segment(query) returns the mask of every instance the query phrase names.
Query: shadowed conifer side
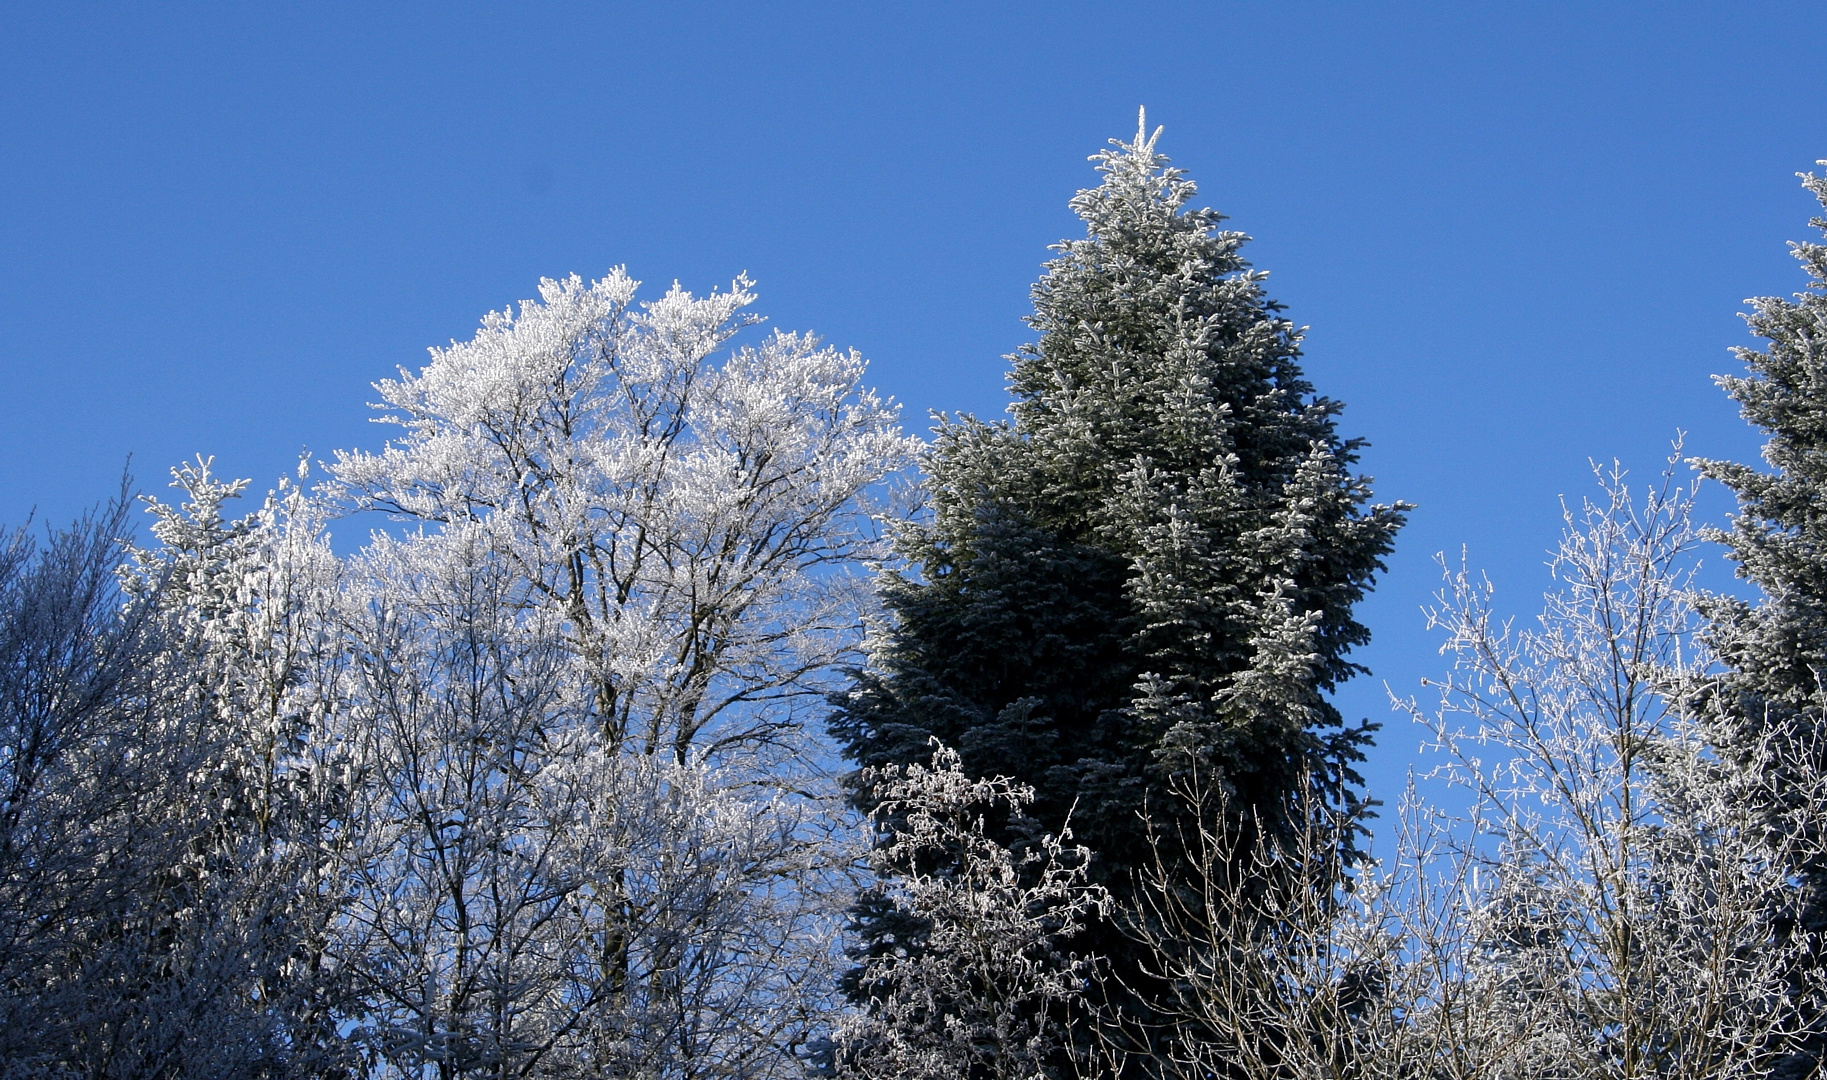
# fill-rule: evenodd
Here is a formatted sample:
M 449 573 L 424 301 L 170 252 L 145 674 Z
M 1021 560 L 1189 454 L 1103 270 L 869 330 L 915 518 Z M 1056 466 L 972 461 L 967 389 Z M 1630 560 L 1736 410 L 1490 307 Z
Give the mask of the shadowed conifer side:
M 1739 510 L 1729 531 L 1715 530 L 1711 538 L 1725 544 L 1740 577 L 1758 586 L 1763 601 L 1755 606 L 1729 595 L 1708 596 L 1701 606 L 1711 625 L 1708 639 L 1726 670 L 1706 685 L 1703 696 L 1720 750 L 1743 768 L 1762 769 L 1757 751 L 1765 739 L 1787 740 L 1818 759 L 1827 699 L 1822 680 L 1827 673 L 1827 244 L 1797 243 L 1790 245 L 1810 278 L 1806 291 L 1793 298 L 1755 298 L 1746 319 L 1753 333 L 1769 342 L 1767 350 L 1736 349 L 1750 374 L 1716 379 L 1741 406 L 1743 417 L 1769 435 L 1762 454 L 1773 473 L 1740 463 L 1710 460 L 1696 462 L 1704 475 L 1718 479 L 1738 497 Z M 1783 934 L 1827 935 L 1827 862 L 1816 860 L 1796 868 L 1803 886 L 1799 910 L 1778 930 Z M 1783 1077 L 1815 1076 L 1827 1051 L 1827 1036 L 1817 1035 L 1775 1075 Z M 1811 951 L 1812 972 L 1797 972 L 1798 985 L 1821 977 L 1827 961 L 1817 945 Z M 1827 206 L 1827 178 L 1804 174 L 1803 185 Z M 1798 1020 L 1798 1024 L 1818 1026 L 1818 1017 Z M 1798 805 L 1808 793 L 1797 791 L 1791 801 Z M 1827 232 L 1827 217 L 1811 223 Z M 1778 815 L 1789 807 L 1771 806 Z

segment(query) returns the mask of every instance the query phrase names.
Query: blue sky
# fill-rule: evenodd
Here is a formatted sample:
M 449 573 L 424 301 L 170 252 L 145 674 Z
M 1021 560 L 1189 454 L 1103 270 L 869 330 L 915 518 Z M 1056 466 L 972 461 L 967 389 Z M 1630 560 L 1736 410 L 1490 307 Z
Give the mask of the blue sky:
M 370 381 L 425 362 L 424 347 L 469 336 L 482 312 L 532 294 L 537 277 L 626 265 L 656 292 L 674 278 L 699 292 L 749 272 L 772 323 L 860 349 L 918 429 L 930 409 L 1000 412 L 1004 355 L 1026 340 L 1027 289 L 1051 243 L 1078 231 L 1065 202 L 1095 178 L 1085 156 L 1132 129 L 1138 104 L 1167 129 L 1160 145 L 1253 242 L 1249 254 L 1308 335 L 1307 370 L 1321 391 L 1347 402 L 1343 432 L 1366 437 L 1380 495 L 1421 505 L 1365 616 L 1378 638 L 1361 656 L 1377 671 L 1342 694 L 1349 713 L 1384 717 L 1382 680 L 1406 691 L 1441 665 L 1417 611 L 1436 585 L 1432 553 L 1466 546 L 1519 611 L 1531 610 L 1558 527 L 1557 496 L 1586 491 L 1588 457 L 1618 457 L 1647 478 L 1678 427 L 1694 453 L 1750 459 L 1760 443 L 1708 378 L 1734 369 L 1742 298 L 1801 287 L 1782 242 L 1806 237 L 1813 205 L 1792 176 L 1827 154 L 1827 8 L 1812 4 L 927 4 L 116 5 L 0 3 L 0 522 L 64 519 L 109 492 L 129 454 L 144 487 L 196 451 L 265 487 L 301 453 L 378 444 L 385 431 L 367 424 Z M 1418 737 L 1393 718 L 1370 772 L 1373 794 L 1393 796 Z

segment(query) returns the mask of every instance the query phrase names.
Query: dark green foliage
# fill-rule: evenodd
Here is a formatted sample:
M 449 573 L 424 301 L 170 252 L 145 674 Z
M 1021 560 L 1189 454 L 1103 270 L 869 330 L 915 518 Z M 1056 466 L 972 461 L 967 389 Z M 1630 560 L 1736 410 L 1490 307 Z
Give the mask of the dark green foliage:
M 1227 801 L 1272 833 L 1287 833 L 1307 806 L 1327 806 L 1354 820 L 1360 810 L 1352 768 L 1368 728 L 1345 726 L 1324 695 L 1360 669 L 1346 655 L 1369 634 L 1350 614 L 1389 550 L 1405 506 L 1369 506 L 1369 480 L 1351 472 L 1360 443 L 1336 435 L 1337 402 L 1316 396 L 1298 366 L 1300 331 L 1263 292 L 1263 276 L 1240 257 L 1245 235 L 1216 229 L 1220 214 L 1186 207 L 1195 190 L 1143 132 L 1097 157 L 1104 182 L 1072 200 L 1088 236 L 1061 244 L 1033 291 L 1035 342 L 1011 357 L 1012 423 L 943 418 L 926 464 L 933 516 L 900 537 L 907 570 L 882 578 L 894 622 L 832 724 L 852 760 L 865 766 L 924 761 L 932 736 L 959 750 L 973 775 L 1010 775 L 1038 791 L 1032 814 L 1046 830 L 1070 827 L 1095 853 L 1094 874 L 1120 896 L 1149 852 L 1140 812 L 1168 813 L 1167 782 L 1196 766 L 1221 777 Z M 1108 925 L 1089 943 L 1111 955 L 1125 948 Z M 884 928 L 881 911 L 858 912 L 866 942 Z
M 1718 479 L 1737 495 L 1740 507 L 1729 531 L 1713 536 L 1727 545 L 1740 577 L 1757 585 L 1763 596 L 1756 606 L 1729 596 L 1708 596 L 1702 607 L 1711 624 L 1709 638 L 1726 671 L 1708 686 L 1706 698 L 1719 746 L 1729 760 L 1752 761 L 1759 741 L 1774 736 L 1818 755 L 1826 697 L 1821 679 L 1827 674 L 1827 245 L 1797 242 L 1791 248 L 1811 279 L 1806 291 L 1791 299 L 1768 297 L 1753 300 L 1747 321 L 1754 333 L 1768 342 L 1768 350 L 1736 349 L 1750 375 L 1717 380 L 1741 406 L 1743 417 L 1769 435 L 1763 453 L 1771 473 L 1743 464 L 1710 460 L 1697 463 L 1705 475 Z M 1804 885 L 1798 907 L 1789 916 L 1812 934 L 1827 933 L 1827 865 L 1802 867 Z M 1809 1052 L 1793 1061 L 1785 1075 L 1813 1075 L 1827 1042 L 1816 1038 Z M 1827 206 L 1827 178 L 1804 175 L 1803 184 Z M 1827 231 L 1827 219 L 1815 218 L 1812 225 Z

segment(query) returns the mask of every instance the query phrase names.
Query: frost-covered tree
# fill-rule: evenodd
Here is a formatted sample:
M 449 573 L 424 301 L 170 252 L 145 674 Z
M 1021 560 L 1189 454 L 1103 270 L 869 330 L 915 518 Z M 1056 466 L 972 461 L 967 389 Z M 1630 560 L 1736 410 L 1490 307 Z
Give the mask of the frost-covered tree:
M 1360 443 L 1336 434 L 1338 403 L 1315 394 L 1299 368 L 1299 333 L 1242 257 L 1244 234 L 1217 230 L 1220 214 L 1188 207 L 1196 189 L 1155 150 L 1157 139 L 1140 126 L 1135 139 L 1096 156 L 1103 183 L 1072 200 L 1087 236 L 1062 243 L 1033 292 L 1035 341 L 1013 356 L 1011 422 L 943 419 L 926 462 L 932 517 L 899 534 L 903 566 L 880 580 L 893 617 L 832 725 L 852 759 L 867 768 L 923 760 L 929 737 L 956 748 L 969 776 L 1008 775 L 1035 788 L 1034 817 L 1054 831 L 1067 820 L 1094 854 L 1093 876 L 1120 894 L 1150 855 L 1138 811 L 1176 775 L 1196 766 L 1215 772 L 1235 808 L 1268 832 L 1299 833 L 1304 784 L 1319 785 L 1319 804 L 1355 808 L 1353 764 L 1365 732 L 1344 726 L 1325 694 L 1358 669 L 1346 656 L 1369 632 L 1352 615 L 1402 522 L 1402 506 L 1371 506 L 1369 481 L 1352 471 Z M 1105 923 L 1093 934 L 1098 950 L 1121 954 L 1130 947 Z
M 1791 248 L 1809 276 L 1808 289 L 1794 298 L 1754 298 L 1747 320 L 1753 333 L 1769 342 L 1767 350 L 1737 349 L 1750 374 L 1717 380 L 1740 405 L 1745 418 L 1769 435 L 1762 455 L 1772 471 L 1726 461 L 1700 461 L 1702 472 L 1723 482 L 1739 499 L 1731 530 L 1718 533 L 1741 577 L 1757 586 L 1762 598 L 1755 604 L 1727 595 L 1709 596 L 1702 605 L 1710 623 L 1710 642 L 1727 671 L 1699 689 L 1713 718 L 1715 743 L 1728 755 L 1748 764 L 1772 733 L 1790 733 L 1820 747 L 1827 710 L 1827 447 L 1827 245 L 1797 242 Z M 1806 900 L 1797 927 L 1816 938 L 1827 933 L 1827 860 L 1803 866 Z M 1785 1076 L 1812 1075 L 1827 1057 L 1827 1033 L 1821 1034 L 1786 1067 Z M 1803 185 L 1827 206 L 1827 178 L 1804 174 Z M 1816 953 L 1807 963 L 1814 971 L 1827 974 L 1827 953 Z M 1827 230 L 1827 219 L 1815 218 L 1812 225 Z
M 872 817 L 880 842 L 869 858 L 878 880 L 874 906 L 920 928 L 923 949 L 872 948 L 851 978 L 860 1010 L 845 1017 L 837 1032 L 836 1059 L 838 1076 L 891 1080 L 1031 1080 L 1048 1075 L 1048 1069 L 1073 1042 L 1065 1027 L 1069 1006 L 1084 999 L 1084 985 L 1097 974 L 1092 959 L 1065 954 L 1059 942 L 1077 932 L 1089 916 L 1106 908 L 1107 893 L 1087 880 L 1084 849 L 1066 846 L 1071 836 L 1043 835 L 1021 856 L 989 837 L 986 822 L 1014 818 L 1018 826 L 1033 790 L 1004 778 L 974 779 L 963 773 L 958 753 L 936 744 L 930 764 L 882 768 L 865 777 L 879 797 Z
M 353 502 L 439 526 L 473 528 L 515 577 L 518 603 L 545 608 L 558 622 L 592 692 L 587 708 L 612 745 L 688 760 L 794 747 L 801 703 L 821 700 L 821 675 L 853 649 L 858 610 L 845 564 L 871 551 L 872 528 L 862 500 L 873 486 L 908 462 L 914 444 L 897 429 L 895 408 L 863 386 L 864 360 L 800 335 L 777 332 L 715 364 L 712 357 L 753 320 L 743 313 L 754 298 L 743 278 L 728 291 L 697 299 L 676 286 L 657 301 L 636 305 L 636 283 L 618 268 L 599 281 L 542 281 L 539 300 L 489 315 L 473 340 L 437 350 L 423 371 L 378 384 L 388 416 L 408 431 L 381 454 L 341 453 L 332 472 Z
M 182 511 L 155 504 L 160 551 L 139 551 L 124 569 L 127 500 L 37 549 L 15 533 L 0 567 L 1 666 L 0 726 L 7 795 L 0 859 L 1 1054 L 10 1075 L 169 1076 L 313 1072 L 335 1064 L 336 1055 L 311 961 L 327 912 L 320 874 L 327 864 L 302 809 L 298 739 L 261 739 L 291 719 L 290 671 L 278 672 L 279 694 L 260 689 L 277 643 L 313 621 L 249 582 L 290 580 L 279 501 L 241 522 L 223 522 L 220 506 L 238 487 L 216 483 L 204 463 L 177 473 L 191 501 Z
M 802 806 L 737 784 L 698 763 L 621 752 L 591 720 L 592 692 L 555 613 L 521 604 L 515 565 L 493 551 L 481 526 L 459 523 L 432 537 L 375 541 L 352 568 L 351 638 L 357 653 L 347 734 L 364 777 L 349 813 L 358 822 L 344 858 L 343 905 L 330 955 L 351 986 L 343 1011 L 352 1038 L 382 1076 L 700 1077 L 773 1075 L 788 1067 L 818 1005 L 830 905 L 820 897 L 820 855 L 801 828 Z
M 1475 870 L 1465 895 L 1473 931 L 1454 967 L 1463 973 L 1469 1010 L 1458 1022 L 1479 1031 L 1483 1074 L 1615 1078 L 1765 1076 L 1812 1034 L 1787 1013 L 1815 1008 L 1827 984 L 1792 977 L 1796 961 L 1817 946 L 1803 936 L 1777 932 L 1796 902 L 1791 866 L 1819 858 L 1827 776 L 1811 736 L 1773 730 L 1743 752 L 1759 769 L 1734 769 L 1711 748 L 1707 716 L 1691 711 L 1688 689 L 1711 666 L 1690 601 L 1697 531 L 1691 520 L 1692 494 L 1670 486 L 1677 455 L 1660 488 L 1634 503 L 1616 470 L 1603 477 L 1605 498 L 1568 513 L 1568 528 L 1553 564 L 1557 583 L 1536 627 L 1518 628 L 1494 615 L 1491 585 L 1463 571 L 1453 574 L 1434 616 L 1456 665 L 1432 714 L 1413 708 L 1450 756 L 1449 774 L 1473 797 L 1475 826 L 1457 857 Z M 1783 810 L 1767 811 L 1781 792 Z
M 147 497 L 154 548 L 134 549 L 123 575 L 128 592 L 154 599 L 186 664 L 184 690 L 189 706 L 207 715 L 224 732 L 223 754 L 213 778 L 198 778 L 264 841 L 281 844 L 287 827 L 310 827 L 306 820 L 319 811 L 327 768 L 307 755 L 307 747 L 321 747 L 343 659 L 335 602 L 341 567 L 328 542 L 323 507 L 302 488 L 310 469 L 302 460 L 296 480 L 286 479 L 252 512 L 238 520 L 226 517 L 227 503 L 245 492 L 247 480 L 223 481 L 214 474 L 212 460 L 202 458 L 174 469 L 172 486 L 185 495 L 177 507 Z
M 334 986 L 322 966 L 322 952 L 338 895 L 335 823 L 347 820 L 347 754 L 333 722 L 345 653 L 335 610 L 339 563 L 329 548 L 320 506 L 295 481 L 285 480 L 251 514 L 231 520 L 226 505 L 245 491 L 246 481 L 220 481 L 207 458 L 173 469 L 173 484 L 185 497 L 176 507 L 147 497 L 154 547 L 133 549 L 121 576 L 128 593 L 156 610 L 166 648 L 156 659 L 162 709 L 186 718 L 188 729 L 166 729 L 160 738 L 190 748 L 191 765 L 171 776 L 171 826 L 186 838 L 185 857 L 164 883 L 173 923 L 163 931 L 173 949 L 216 958 L 173 975 L 210 988 L 217 1051 L 228 1052 L 239 1040 L 220 1036 L 226 1017 L 240 1014 L 243 1026 L 284 1051 L 263 1067 L 308 1071 L 347 1061 L 333 1027 Z
M 679 289 L 637 306 L 634 282 L 618 269 L 600 281 L 543 281 L 540 299 L 487 317 L 474 340 L 435 351 L 428 367 L 378 387 L 406 435 L 381 453 L 339 455 L 332 495 L 420 522 L 414 533 L 377 537 L 346 572 L 341 612 L 353 650 L 344 739 L 358 749 L 357 825 L 346 845 L 351 878 L 330 953 L 354 991 L 345 1019 L 382 1074 L 496 1075 L 765 1076 L 792 1069 L 825 992 L 838 910 L 806 780 L 802 704 L 822 700 L 831 666 L 856 648 L 864 601 L 846 564 L 875 549 L 868 492 L 907 461 L 914 444 L 897 430 L 894 408 L 863 387 L 861 358 L 780 332 L 716 357 L 749 320 L 747 282 L 700 300 Z
M 847 564 L 875 549 L 869 490 L 910 459 L 892 407 L 862 386 L 862 359 L 786 333 L 716 356 L 746 324 L 747 284 L 700 301 L 677 289 L 645 306 L 619 270 L 599 282 L 544 282 L 541 299 L 489 317 L 479 335 L 380 390 L 408 434 L 381 454 L 341 454 L 329 486 L 307 492 L 304 471 L 244 518 L 226 510 L 246 485 L 217 478 L 205 458 L 177 470 L 178 506 L 152 501 L 152 543 L 127 551 L 124 502 L 39 551 L 19 535 L 0 551 L 0 980 L 0 1042 L 10 1072 L 106 1076 L 235 1075 L 764 1077 L 799 1073 L 801 1048 L 828 1006 L 845 890 L 800 713 L 829 689 L 829 667 L 855 649 L 866 601 Z M 420 525 L 338 559 L 323 523 L 349 508 L 386 508 Z

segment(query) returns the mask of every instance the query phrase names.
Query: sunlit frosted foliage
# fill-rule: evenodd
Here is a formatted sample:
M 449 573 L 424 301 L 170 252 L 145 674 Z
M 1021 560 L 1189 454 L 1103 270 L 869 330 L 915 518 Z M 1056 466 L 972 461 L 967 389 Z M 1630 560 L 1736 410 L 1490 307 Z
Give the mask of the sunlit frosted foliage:
M 888 474 L 906 465 L 914 443 L 899 433 L 893 407 L 862 386 L 863 359 L 794 334 L 774 333 L 714 364 L 711 357 L 752 322 L 747 281 L 700 299 L 675 287 L 657 301 L 635 305 L 635 282 L 618 269 L 597 282 L 544 280 L 539 300 L 489 315 L 473 340 L 437 350 L 423 371 L 378 384 L 390 417 L 408 432 L 381 453 L 340 454 L 333 473 L 352 500 L 424 521 L 472 527 L 518 582 L 514 602 L 542 608 L 557 618 L 590 693 L 587 709 L 610 743 L 686 758 L 774 747 L 798 722 L 793 703 L 820 690 L 818 675 L 852 646 L 857 608 L 843 564 L 868 552 L 872 531 L 861 498 Z
M 1709 623 L 1709 642 L 1719 655 L 1725 670 L 1694 690 L 1707 709 L 1714 741 L 1739 768 L 1762 768 L 1754 749 L 1769 739 L 1804 736 L 1818 754 L 1827 735 L 1827 243 L 1792 243 L 1791 250 L 1808 275 L 1805 290 L 1791 298 L 1754 298 L 1746 322 L 1766 347 L 1736 349 L 1749 374 L 1717 379 L 1739 405 L 1745 419 L 1767 434 L 1760 465 L 1702 460 L 1698 467 L 1730 489 L 1739 502 L 1729 530 L 1714 531 L 1709 538 L 1725 544 L 1740 577 L 1756 586 L 1762 597 L 1756 605 L 1729 594 L 1708 596 L 1699 604 Z M 1819 934 L 1827 932 L 1827 858 L 1795 867 L 1808 881 L 1799 922 Z M 1781 1080 L 1796 1080 L 1817 1074 L 1827 1060 L 1827 1016 L 1804 1020 L 1818 1034 L 1777 1072 Z M 1827 979 L 1827 941 L 1817 940 L 1815 949 L 1798 968 L 1798 979 Z M 1804 173 L 1802 184 L 1827 208 L 1827 178 Z M 1779 812 L 1793 797 L 1779 784 L 1765 784 L 1771 811 Z M 1827 218 L 1816 217 L 1810 224 L 1827 233 Z
M 156 550 L 135 550 L 123 569 L 126 502 L 55 537 L 42 551 L 15 535 L 0 559 L 0 781 L 5 790 L 0 826 L 0 1051 L 8 1075 L 216 1076 L 318 1071 L 340 1060 L 312 965 L 330 914 L 324 882 L 337 868 L 319 843 L 339 785 L 316 753 L 339 756 L 312 686 L 335 685 L 318 666 L 337 666 L 335 620 L 328 615 L 336 574 L 310 501 L 290 485 L 245 519 L 229 520 L 222 508 L 244 485 L 217 481 L 203 460 L 174 472 L 186 502 L 175 508 L 154 501 Z
M 220 481 L 207 458 L 172 469 L 173 486 L 185 497 L 177 507 L 147 497 L 156 548 L 134 550 L 122 574 L 127 590 L 155 604 L 161 615 L 166 649 L 155 662 L 165 694 L 160 711 L 178 710 L 194 730 L 164 737 L 191 743 L 196 763 L 178 777 L 169 811 L 191 838 L 183 864 L 173 869 L 170 901 L 184 917 L 172 935 L 234 958 L 192 977 L 210 986 L 212 1024 L 174 1013 L 169 1022 L 215 1036 L 216 1053 L 232 1053 L 236 1038 L 229 1021 L 238 1014 L 260 1017 L 287 1068 L 307 1071 L 346 1059 L 332 1034 L 331 987 L 318 964 L 333 915 L 341 864 L 335 853 L 346 812 L 351 757 L 338 720 L 346 656 L 337 613 L 342 566 L 329 547 L 323 507 L 303 489 L 308 463 L 244 517 L 229 518 L 226 504 L 243 493 L 247 481 Z

